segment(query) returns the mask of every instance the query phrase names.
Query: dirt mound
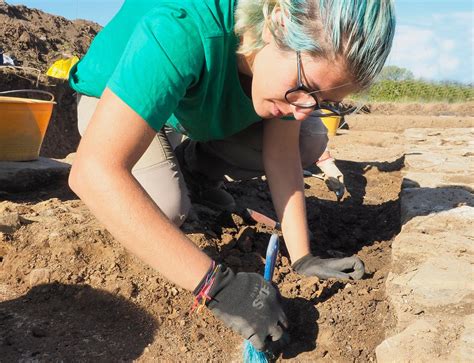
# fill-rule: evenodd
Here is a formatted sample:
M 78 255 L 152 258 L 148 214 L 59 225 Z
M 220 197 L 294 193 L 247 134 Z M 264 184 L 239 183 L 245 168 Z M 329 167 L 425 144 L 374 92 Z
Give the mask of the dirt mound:
M 30 9 L 24 6 L 13 6 L 0 2 L 0 23 L 2 27 L 0 34 L 0 45 L 4 53 L 14 58 L 23 69 L 7 67 L 0 67 L 0 91 L 20 89 L 41 89 L 54 93 L 56 104 L 41 151 L 41 156 L 57 158 L 63 158 L 76 150 L 80 138 L 77 129 L 76 102 L 73 90 L 68 86 L 67 82 L 46 76 L 45 72 L 55 60 L 72 55 L 83 56 L 87 50 L 92 40 L 101 28 L 97 23 L 81 20 L 70 21 L 62 17 L 51 15 L 36 9 Z
M 0 43 L 4 53 L 14 57 L 20 66 L 31 67 L 46 71 L 53 61 L 62 57 L 74 55 L 82 56 L 87 50 L 92 40 L 101 28 L 98 24 L 89 21 L 81 20 L 70 21 L 63 17 L 49 14 L 37 9 L 31 9 L 23 5 L 13 6 L 3 3 L 0 7 L 0 24 L 4 24 L 0 33 Z
M 459 103 L 407 103 L 385 102 L 373 103 L 367 105 L 368 109 L 371 114 L 396 115 L 415 115 L 438 116 L 474 116 L 474 101 Z

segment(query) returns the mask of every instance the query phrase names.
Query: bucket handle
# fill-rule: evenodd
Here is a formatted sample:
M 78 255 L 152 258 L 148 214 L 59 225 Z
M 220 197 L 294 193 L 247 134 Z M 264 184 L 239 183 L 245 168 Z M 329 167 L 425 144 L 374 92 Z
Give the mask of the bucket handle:
M 42 90 L 24 89 L 20 89 L 18 90 L 12 90 L 4 91 L 0 91 L 0 95 L 3 94 L 18 93 L 25 92 L 23 93 L 29 92 L 45 94 L 52 98 L 48 101 L 50 102 L 54 102 L 55 99 L 54 94 L 51 93 L 47 91 Z

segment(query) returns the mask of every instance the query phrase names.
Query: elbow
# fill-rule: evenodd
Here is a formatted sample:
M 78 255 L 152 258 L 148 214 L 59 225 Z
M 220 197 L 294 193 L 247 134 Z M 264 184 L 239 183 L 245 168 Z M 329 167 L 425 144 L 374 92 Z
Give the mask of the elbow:
M 78 157 L 73 163 L 68 179 L 68 184 L 70 188 L 79 198 L 83 200 L 90 194 L 93 189 L 93 180 L 98 178 L 97 171 L 101 169 L 98 167 L 97 162 L 86 157 Z
M 73 164 L 69 174 L 68 180 L 68 184 L 70 188 L 74 193 L 80 197 L 81 191 L 80 193 L 81 183 L 81 175 L 83 175 L 83 172 L 80 166 L 80 163 L 75 161 Z

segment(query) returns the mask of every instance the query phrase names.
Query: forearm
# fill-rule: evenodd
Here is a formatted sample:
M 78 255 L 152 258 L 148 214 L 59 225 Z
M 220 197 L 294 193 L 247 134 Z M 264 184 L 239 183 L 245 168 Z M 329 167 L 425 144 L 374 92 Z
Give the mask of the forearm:
M 263 149 L 263 162 L 274 205 L 278 218 L 281 222 L 286 245 L 293 263 L 310 252 L 305 202 L 303 175 L 301 164 L 299 145 L 300 122 L 287 122 L 277 119 L 266 120 L 264 126 Z
M 274 167 L 274 162 L 266 168 L 267 178 L 272 196 L 274 206 L 279 220 L 280 220 L 284 238 L 292 262 L 296 261 L 310 252 L 308 230 L 304 192 L 304 186 L 302 177 L 297 177 L 304 174 L 298 165 L 288 163 L 288 165 L 281 164 Z
M 180 286 L 189 290 L 193 290 L 210 267 L 211 259 L 207 256 L 184 235 L 177 227 L 172 224 L 141 187 L 128 170 L 116 166 L 108 167 L 96 164 L 97 162 L 92 161 L 85 165 L 76 165 L 71 172 L 70 183 L 74 190 L 95 215 L 124 247 L 167 278 Z

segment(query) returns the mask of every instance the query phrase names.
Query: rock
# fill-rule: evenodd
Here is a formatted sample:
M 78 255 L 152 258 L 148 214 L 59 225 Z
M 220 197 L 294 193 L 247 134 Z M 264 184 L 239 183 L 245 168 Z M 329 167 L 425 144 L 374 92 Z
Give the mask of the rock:
M 428 188 L 408 188 L 401 191 L 401 214 L 402 224 L 417 216 L 424 216 L 452 209 L 457 207 L 463 203 L 465 203 L 469 206 L 474 206 L 474 196 L 467 190 L 456 188 L 438 188 L 434 189 Z
M 178 295 L 178 291 L 177 288 L 173 287 L 170 289 L 170 292 L 172 296 L 176 296 Z
M 238 228 L 244 225 L 245 223 L 243 219 L 240 215 L 233 213 L 231 213 L 231 217 L 236 227 L 238 227 Z
M 392 280 L 392 284 L 405 286 L 409 289 L 413 291 L 413 298 L 415 303 L 425 306 L 440 306 L 458 303 L 472 293 L 472 277 L 473 271 L 471 263 L 447 256 L 446 257 L 430 258 L 416 269 L 416 271 L 409 271 L 396 277 Z
M 30 287 L 36 286 L 37 285 L 46 284 L 50 282 L 51 275 L 51 271 L 47 268 L 39 268 L 31 271 L 29 275 L 29 283 Z
M 406 129 L 405 168 L 402 172 L 406 179 L 410 180 L 400 194 L 402 227 L 400 234 L 393 241 L 391 270 L 387 278 L 385 291 L 397 321 L 393 336 L 388 338 L 376 348 L 377 362 L 412 362 L 471 361 L 474 354 L 472 341 L 474 334 L 473 319 L 465 316 L 469 312 L 463 308 L 472 304 L 473 288 L 472 281 L 474 258 L 473 238 L 474 206 L 472 167 L 472 158 L 460 156 L 472 145 L 472 129 L 440 129 Z
M 417 361 L 423 362 L 438 361 L 440 360 L 435 358 L 435 353 L 437 350 L 437 344 L 435 332 L 435 327 L 430 323 L 422 319 L 416 321 L 400 333 L 383 341 L 375 350 L 378 363 L 401 363 Z
M 8 214 L 0 215 L 0 232 L 3 233 L 10 234 L 14 233 L 17 229 L 19 229 L 21 225 L 21 221 L 20 217 L 18 213 L 10 213 Z
M 67 163 L 58 160 L 41 157 L 37 160 L 24 162 L 14 162 L 0 161 L 0 190 L 8 192 L 30 192 L 46 185 L 52 185 L 61 182 L 66 184 L 71 165 Z
M 453 344 L 454 348 L 448 359 L 445 361 L 456 362 L 467 362 L 471 361 L 474 356 L 474 315 L 470 315 L 465 318 L 463 325 L 463 329 L 458 341 Z

